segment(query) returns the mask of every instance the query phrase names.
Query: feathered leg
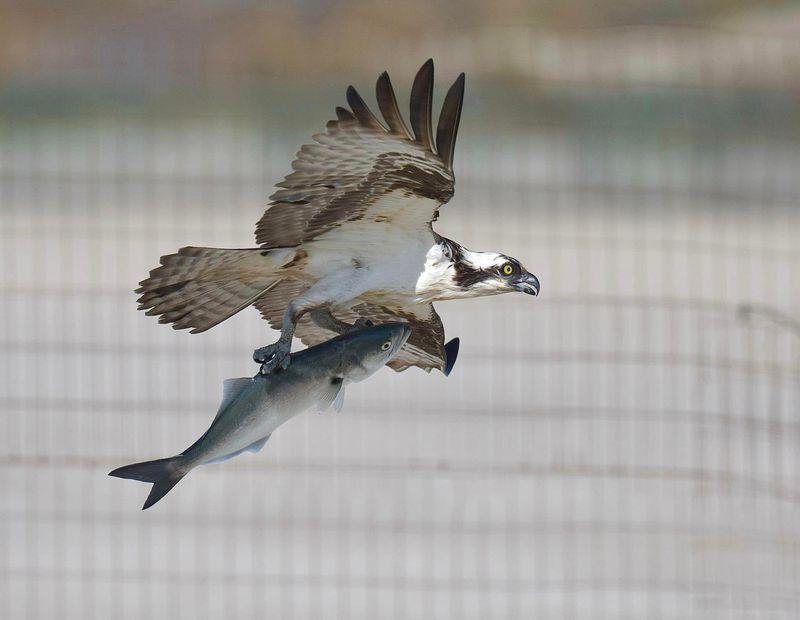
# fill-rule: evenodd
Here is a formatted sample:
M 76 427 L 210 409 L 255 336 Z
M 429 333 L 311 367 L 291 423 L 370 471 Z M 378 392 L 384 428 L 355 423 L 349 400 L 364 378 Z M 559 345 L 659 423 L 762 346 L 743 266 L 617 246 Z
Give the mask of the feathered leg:
M 348 323 L 337 318 L 332 314 L 328 308 L 317 308 L 310 312 L 310 316 L 316 325 L 340 335 L 359 329 L 372 326 L 373 322 L 365 318 L 360 318 L 352 324 Z
M 307 313 L 311 312 L 315 320 L 321 320 L 327 323 L 324 327 L 339 334 L 341 330 L 349 331 L 353 327 L 331 315 L 330 308 L 339 304 L 348 302 L 356 298 L 373 285 L 368 276 L 369 270 L 354 268 L 347 268 L 327 277 L 310 288 L 301 296 L 291 301 L 285 310 L 282 322 L 281 334 L 277 342 L 255 350 L 253 356 L 254 361 L 262 364 L 261 373 L 268 374 L 277 368 L 285 369 L 290 363 L 291 344 L 297 322 Z M 364 327 L 363 323 L 359 320 L 355 326 Z
M 256 349 L 253 354 L 254 361 L 262 364 L 260 372 L 265 375 L 270 373 L 277 369 L 286 369 L 290 362 L 291 344 L 297 321 L 312 308 L 303 308 L 301 300 L 293 300 L 287 307 L 283 318 L 280 338 L 275 343 Z

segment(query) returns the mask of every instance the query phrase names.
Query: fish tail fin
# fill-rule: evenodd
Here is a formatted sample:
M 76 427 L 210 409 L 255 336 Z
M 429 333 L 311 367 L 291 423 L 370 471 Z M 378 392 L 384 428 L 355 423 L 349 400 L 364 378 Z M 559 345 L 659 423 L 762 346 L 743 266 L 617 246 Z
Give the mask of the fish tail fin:
M 182 455 L 167 458 L 127 465 L 111 471 L 108 475 L 120 478 L 136 480 L 153 483 L 151 490 L 142 508 L 144 510 L 155 504 L 169 492 L 191 469 L 184 466 L 185 457 Z
M 157 315 L 160 323 L 171 323 L 175 329 L 191 328 L 192 333 L 199 333 L 207 330 L 242 310 L 280 282 L 280 277 L 275 277 L 275 272 L 281 268 L 284 253 L 259 249 L 224 249 L 200 247 L 184 247 L 176 253 L 161 257 L 161 265 L 150 272 L 149 277 L 141 282 L 136 292 L 140 294 L 138 301 L 140 310 L 145 310 L 147 315 Z

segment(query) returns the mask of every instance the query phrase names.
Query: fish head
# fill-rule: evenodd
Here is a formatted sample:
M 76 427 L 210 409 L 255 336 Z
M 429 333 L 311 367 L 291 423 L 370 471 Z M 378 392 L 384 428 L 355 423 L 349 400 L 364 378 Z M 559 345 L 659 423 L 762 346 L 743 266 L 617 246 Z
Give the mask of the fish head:
M 411 329 L 406 323 L 387 323 L 357 330 L 349 333 L 341 341 L 348 361 L 342 372 L 349 381 L 354 382 L 366 379 L 395 357 L 411 335 Z

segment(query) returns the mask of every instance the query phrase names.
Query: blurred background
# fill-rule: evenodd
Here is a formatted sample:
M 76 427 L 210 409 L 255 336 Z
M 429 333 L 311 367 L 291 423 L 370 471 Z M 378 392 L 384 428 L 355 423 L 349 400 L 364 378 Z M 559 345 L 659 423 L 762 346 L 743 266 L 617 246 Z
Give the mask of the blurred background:
M 0 537 L 0 617 L 5 618 L 609 618 L 799 618 L 800 603 L 800 3 L 742 1 L 514 0 L 253 3 L 247 0 L 190 2 L 0 2 Z M 288 172 L 296 149 L 324 126 L 352 82 L 371 104 L 374 79 L 386 68 L 405 103 L 414 72 L 430 56 L 436 61 L 437 104 L 460 70 L 467 73 L 467 93 L 456 155 L 457 195 L 442 211 L 436 230 L 471 247 L 518 256 L 543 282 L 540 298 L 519 295 L 437 304 L 449 335 L 462 337 L 461 355 L 452 375 L 384 371 L 351 388 L 342 414 L 305 414 L 284 425 L 262 453 L 196 471 L 154 509 L 140 512 L 148 486 L 105 476 L 114 466 L 179 453 L 205 429 L 218 406 L 223 378 L 255 374 L 250 352 L 275 338 L 252 308 L 200 336 L 174 331 L 137 311 L 133 289 L 163 255 L 186 245 L 247 247 L 274 185 Z

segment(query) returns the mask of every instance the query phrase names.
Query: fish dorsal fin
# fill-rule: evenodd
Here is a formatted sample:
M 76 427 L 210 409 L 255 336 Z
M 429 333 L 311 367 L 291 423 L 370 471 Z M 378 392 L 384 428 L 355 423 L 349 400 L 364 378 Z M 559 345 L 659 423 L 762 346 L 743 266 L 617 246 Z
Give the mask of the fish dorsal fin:
M 223 382 L 223 396 L 214 420 L 216 420 L 220 415 L 243 390 L 250 385 L 253 380 L 251 377 L 230 378 Z
M 343 403 L 344 395 L 344 382 L 342 377 L 332 377 L 322 394 L 318 403 L 318 411 L 321 412 L 333 407 L 336 411 L 340 411 Z

